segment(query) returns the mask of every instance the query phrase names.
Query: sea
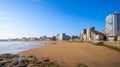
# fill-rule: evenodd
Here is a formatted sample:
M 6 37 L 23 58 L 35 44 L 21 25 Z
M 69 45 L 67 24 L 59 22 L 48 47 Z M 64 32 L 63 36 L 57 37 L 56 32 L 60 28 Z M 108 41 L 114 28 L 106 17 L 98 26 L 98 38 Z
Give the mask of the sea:
M 46 44 L 35 43 L 29 42 L 0 42 L 0 54 L 10 53 L 14 54 L 24 51 L 29 50 L 35 48 L 46 46 Z

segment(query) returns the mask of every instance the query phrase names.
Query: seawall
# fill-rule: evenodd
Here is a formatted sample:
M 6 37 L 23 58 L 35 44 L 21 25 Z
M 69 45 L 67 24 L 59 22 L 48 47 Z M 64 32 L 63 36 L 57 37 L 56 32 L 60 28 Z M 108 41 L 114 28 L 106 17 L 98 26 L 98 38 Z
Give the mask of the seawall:
M 115 48 L 120 50 L 120 41 L 116 41 L 108 42 L 110 41 L 106 41 L 102 43 L 104 44 L 104 45 Z

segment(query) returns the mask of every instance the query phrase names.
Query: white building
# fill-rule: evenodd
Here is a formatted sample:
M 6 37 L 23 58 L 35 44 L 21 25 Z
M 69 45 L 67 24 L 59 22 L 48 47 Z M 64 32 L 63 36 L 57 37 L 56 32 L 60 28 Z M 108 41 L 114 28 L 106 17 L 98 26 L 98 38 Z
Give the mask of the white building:
M 80 35 L 80 40 L 82 41 L 86 41 L 87 39 L 87 34 L 86 36 L 87 30 L 85 29 L 83 29 L 82 33 Z
M 60 33 L 62 34 L 57 34 L 56 39 L 59 40 L 69 40 L 70 38 L 71 37 L 67 35 L 64 33 Z
M 83 29 L 83 30 L 80 36 L 80 40 L 86 41 L 90 41 L 93 40 L 94 37 L 93 36 L 92 31 L 94 33 L 95 31 L 95 27 L 89 27 L 91 28 Z
M 89 27 L 87 30 L 87 40 L 89 40 L 90 42 L 91 38 L 91 29 Z
M 107 33 L 108 40 L 117 40 L 117 36 L 120 36 L 120 31 L 119 33 L 120 29 L 120 12 L 116 12 L 112 14 L 111 14 L 106 17 L 106 35 Z
M 92 40 L 92 32 L 95 32 L 95 27 L 89 27 L 91 28 L 87 28 L 87 40 L 90 40 L 88 41 Z

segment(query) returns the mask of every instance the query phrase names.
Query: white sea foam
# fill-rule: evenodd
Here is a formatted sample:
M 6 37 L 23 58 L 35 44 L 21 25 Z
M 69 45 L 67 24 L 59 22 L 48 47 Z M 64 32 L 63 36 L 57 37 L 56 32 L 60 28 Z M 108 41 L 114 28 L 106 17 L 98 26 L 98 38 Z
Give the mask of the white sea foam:
M 24 51 L 35 48 L 45 46 L 45 44 L 32 43 L 24 42 L 0 42 L 0 54 L 9 53 L 17 53 L 23 51 Z

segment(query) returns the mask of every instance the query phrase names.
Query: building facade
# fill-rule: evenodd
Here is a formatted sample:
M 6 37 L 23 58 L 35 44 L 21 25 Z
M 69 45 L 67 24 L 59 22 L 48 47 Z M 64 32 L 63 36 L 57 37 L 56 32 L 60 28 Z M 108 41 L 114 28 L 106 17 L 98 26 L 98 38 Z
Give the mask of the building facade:
M 83 29 L 83 30 L 81 34 L 80 35 L 80 41 L 100 41 L 103 40 L 101 41 L 105 40 L 105 35 L 102 33 L 95 30 L 95 27 L 89 27 L 91 28 Z
M 60 33 L 62 34 L 57 34 L 56 37 L 57 40 L 70 40 L 70 36 L 65 34 L 66 33 Z
M 120 12 L 116 12 L 112 14 L 111 14 L 106 17 L 106 34 L 108 38 L 108 40 L 117 40 L 117 37 L 120 36 Z
M 80 39 L 84 41 L 90 41 L 94 39 L 94 37 L 95 27 L 89 27 L 91 28 L 83 29 L 83 30 L 80 36 Z

